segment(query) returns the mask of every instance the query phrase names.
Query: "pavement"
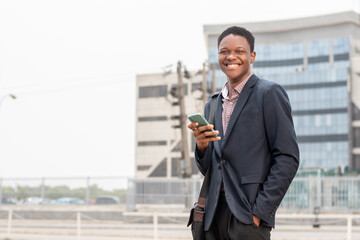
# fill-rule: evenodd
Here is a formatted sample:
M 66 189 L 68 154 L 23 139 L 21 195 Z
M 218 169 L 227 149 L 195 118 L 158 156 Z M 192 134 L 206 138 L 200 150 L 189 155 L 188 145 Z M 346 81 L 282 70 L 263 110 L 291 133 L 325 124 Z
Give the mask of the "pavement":
M 90 212 L 82 212 L 81 218 L 77 220 L 75 214 L 75 218 L 65 220 L 52 218 L 47 220 L 25 218 L 25 214 L 14 214 L 14 219 L 10 220 L 6 218 L 0 219 L 0 240 L 102 240 L 151 240 L 156 239 L 160 240 L 164 239 L 169 240 L 192 240 L 191 229 L 186 227 L 187 213 L 156 213 L 158 221 L 156 232 L 152 221 L 155 216 L 152 212 L 142 212 L 120 213 L 123 217 L 120 219 L 109 218 L 110 215 L 106 215 L 107 220 L 101 219 L 100 216 L 104 218 L 103 209 L 99 209 L 99 213 L 90 215 Z M 271 232 L 272 240 L 360 240 L 360 215 L 333 214 L 327 214 L 319 215 L 316 221 L 321 223 L 320 228 L 313 228 L 312 224 L 316 220 L 312 214 L 278 214 L 276 228 Z M 352 222 L 351 235 L 348 235 L 347 223 Z
M 79 233 L 75 222 L 68 221 L 64 222 L 60 221 L 50 222 L 38 221 L 34 222 L 22 221 L 22 223 L 14 223 L 14 227 L 11 234 L 6 233 L 8 232 L 2 221 L 0 227 L 0 240 L 7 238 L 13 240 L 151 240 L 155 239 L 154 234 L 153 224 L 130 224 L 107 222 L 83 222 L 82 227 Z M 322 226 L 319 228 L 314 228 L 310 226 L 281 225 L 271 231 L 272 240 L 347 240 L 347 231 L 346 226 Z M 192 240 L 190 229 L 183 224 L 158 224 L 157 239 L 178 240 Z M 352 228 L 351 240 L 360 240 L 360 227 L 357 226 Z

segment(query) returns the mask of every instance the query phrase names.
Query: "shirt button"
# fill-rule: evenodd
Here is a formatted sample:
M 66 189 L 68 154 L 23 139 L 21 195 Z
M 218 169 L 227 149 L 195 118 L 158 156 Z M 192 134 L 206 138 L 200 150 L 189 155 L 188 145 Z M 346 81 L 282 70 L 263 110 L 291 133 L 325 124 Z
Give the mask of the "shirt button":
M 220 162 L 222 163 L 220 164 L 225 164 L 225 160 L 223 159 L 222 158 Z

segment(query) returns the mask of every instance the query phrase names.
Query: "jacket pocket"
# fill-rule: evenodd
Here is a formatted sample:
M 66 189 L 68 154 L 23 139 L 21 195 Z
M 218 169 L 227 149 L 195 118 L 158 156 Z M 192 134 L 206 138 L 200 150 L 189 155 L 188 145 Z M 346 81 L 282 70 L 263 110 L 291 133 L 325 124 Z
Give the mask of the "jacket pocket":
M 262 176 L 258 175 L 245 175 L 247 176 L 242 176 L 241 179 L 241 184 L 245 184 L 258 183 L 264 183 L 264 180 Z

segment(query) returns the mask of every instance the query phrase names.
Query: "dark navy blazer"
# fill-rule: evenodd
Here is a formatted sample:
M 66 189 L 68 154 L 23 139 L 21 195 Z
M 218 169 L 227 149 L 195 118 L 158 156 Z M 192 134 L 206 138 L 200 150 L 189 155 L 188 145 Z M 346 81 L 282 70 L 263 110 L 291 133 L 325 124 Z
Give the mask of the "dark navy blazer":
M 275 223 L 274 219 L 276 211 L 298 169 L 299 161 L 299 152 L 291 114 L 291 106 L 285 90 L 278 84 L 258 78 L 254 73 L 242 90 L 228 124 L 228 128 L 224 137 L 222 126 L 222 98 L 221 94 L 216 95 L 215 121 L 214 126 L 218 130 L 222 140 L 215 142 L 213 151 L 206 149 L 202 157 L 196 149 L 195 153 L 197 166 L 204 175 L 211 160 L 212 161 L 211 182 L 207 200 L 205 218 L 205 232 L 209 229 L 216 209 L 222 180 L 224 184 L 226 199 L 231 211 L 238 220 L 246 224 L 253 224 L 253 215 L 260 216 L 262 225 L 274 228 Z M 208 102 L 205 108 L 205 118 L 209 117 L 210 104 Z

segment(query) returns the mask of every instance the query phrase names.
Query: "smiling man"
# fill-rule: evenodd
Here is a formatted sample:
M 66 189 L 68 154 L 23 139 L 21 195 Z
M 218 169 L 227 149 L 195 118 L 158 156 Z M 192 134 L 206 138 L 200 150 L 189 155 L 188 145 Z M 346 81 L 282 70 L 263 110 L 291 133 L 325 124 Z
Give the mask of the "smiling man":
M 279 85 L 260 78 L 253 74 L 251 68 L 256 56 L 254 49 L 255 39 L 249 31 L 243 28 L 234 26 L 225 30 L 218 38 L 218 59 L 221 70 L 227 75 L 227 81 L 221 92 L 212 96 L 216 102 L 214 126 L 210 125 L 198 127 L 198 123 L 192 123 L 188 126 L 193 132 L 196 139 L 196 150 L 195 155 L 198 168 L 204 175 L 211 162 L 211 180 L 206 204 L 205 217 L 206 240 L 219 240 L 223 239 L 240 240 L 270 239 L 270 231 L 275 225 L 275 213 L 296 173 L 299 163 L 299 152 L 291 114 L 291 106 L 285 90 Z M 219 137 L 206 137 L 215 134 L 204 130 L 215 128 Z M 205 108 L 205 118 L 209 118 L 210 104 L 208 103 Z M 212 150 L 207 147 L 210 141 L 214 142 Z

